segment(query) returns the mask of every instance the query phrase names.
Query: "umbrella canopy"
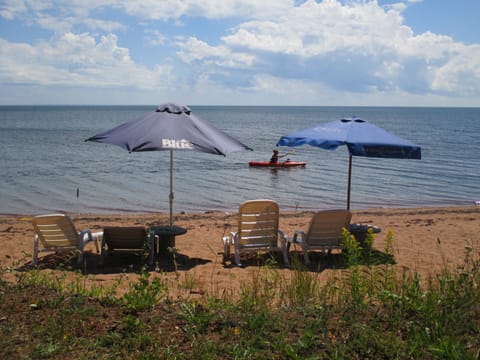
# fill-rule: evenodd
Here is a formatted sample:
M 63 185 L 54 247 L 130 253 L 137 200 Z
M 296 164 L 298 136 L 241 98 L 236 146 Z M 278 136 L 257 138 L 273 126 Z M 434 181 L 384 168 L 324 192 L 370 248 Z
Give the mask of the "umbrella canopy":
M 288 146 L 292 147 L 306 144 L 328 150 L 334 150 L 343 145 L 347 145 L 349 152 L 349 168 L 347 198 L 347 209 L 350 209 L 351 170 L 352 168 L 352 156 L 362 156 L 367 157 L 390 158 L 421 159 L 421 148 L 417 145 L 408 140 L 403 139 L 379 127 L 361 119 L 353 117 L 330 122 L 306 129 L 287 135 L 281 137 L 276 146 Z
M 155 111 L 147 113 L 137 118 L 91 137 L 85 140 L 90 141 L 112 144 L 119 146 L 130 152 L 170 150 L 170 194 L 169 198 L 170 210 L 170 225 L 172 225 L 173 191 L 173 150 L 191 150 L 220 155 L 225 155 L 231 152 L 243 150 L 252 150 L 251 148 L 243 144 L 226 133 L 191 113 L 190 109 L 186 106 L 173 103 L 166 103 L 158 107 Z

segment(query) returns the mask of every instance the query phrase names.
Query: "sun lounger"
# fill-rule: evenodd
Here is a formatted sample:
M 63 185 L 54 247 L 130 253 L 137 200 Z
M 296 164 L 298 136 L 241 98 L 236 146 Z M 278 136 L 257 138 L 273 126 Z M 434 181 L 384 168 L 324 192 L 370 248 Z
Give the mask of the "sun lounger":
M 240 257 L 242 253 L 263 251 L 272 252 L 282 252 L 284 263 L 288 265 L 289 263 L 286 245 L 286 239 L 283 232 L 279 228 L 279 208 L 277 203 L 271 200 L 260 199 L 247 201 L 240 205 L 238 217 L 238 228 L 237 232 L 233 232 L 228 236 L 223 237 L 224 253 L 224 262 L 230 258 L 230 247 L 234 246 L 235 262 L 240 267 L 241 263 Z
M 32 218 L 32 222 L 35 232 L 32 266 L 38 265 L 38 252 L 55 251 L 53 252 L 78 251 L 77 264 L 81 265 L 83 261 L 84 247 L 88 242 L 93 241 L 98 253 L 98 239 L 101 235 L 101 232 L 93 233 L 88 229 L 81 231 L 77 231 L 70 217 L 65 214 L 49 214 L 36 216 Z
M 342 228 L 348 228 L 352 215 L 350 211 L 346 210 L 326 210 L 324 211 L 320 211 L 314 214 L 310 222 L 307 232 L 296 230 L 294 233 L 293 237 L 288 239 L 289 243 L 295 243 L 300 245 L 304 254 L 305 263 L 309 266 L 310 262 L 308 252 L 312 250 L 317 250 L 330 251 L 336 249 L 342 249 Z
M 145 254 L 149 254 L 148 261 L 149 264 L 153 263 L 153 256 L 154 248 L 153 239 L 148 236 L 146 229 L 142 226 L 132 226 L 130 227 L 104 227 L 102 240 L 100 249 L 101 253 L 101 264 L 104 264 L 105 256 L 117 253 L 136 253 L 141 255 L 142 259 Z

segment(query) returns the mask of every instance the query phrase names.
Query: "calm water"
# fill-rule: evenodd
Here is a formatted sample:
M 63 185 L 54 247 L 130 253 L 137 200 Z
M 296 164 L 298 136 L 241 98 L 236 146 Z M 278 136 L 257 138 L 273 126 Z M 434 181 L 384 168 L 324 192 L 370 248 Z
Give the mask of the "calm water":
M 471 205 L 480 199 L 480 108 L 474 108 L 284 107 L 191 107 L 195 113 L 253 148 L 254 152 L 244 151 L 222 156 L 183 151 L 174 152 L 174 212 L 215 210 L 234 211 L 243 200 L 258 198 L 272 198 L 279 202 L 282 209 L 325 209 L 346 206 L 348 154 L 344 146 L 332 152 L 308 146 L 295 148 L 296 154 L 291 156 L 292 160 L 307 161 L 307 168 L 271 170 L 248 167 L 248 160 L 267 160 L 281 135 L 346 116 L 358 116 L 422 146 L 422 160 L 373 159 L 353 157 L 353 166 L 351 208 L 436 206 L 443 205 Z M 34 214 L 54 211 L 102 213 L 168 211 L 169 175 L 169 152 L 129 153 L 116 146 L 83 141 L 88 137 L 152 110 L 156 106 L 110 107 L 13 107 L 0 107 L 0 142 L 2 149 L 0 179 L 0 214 Z

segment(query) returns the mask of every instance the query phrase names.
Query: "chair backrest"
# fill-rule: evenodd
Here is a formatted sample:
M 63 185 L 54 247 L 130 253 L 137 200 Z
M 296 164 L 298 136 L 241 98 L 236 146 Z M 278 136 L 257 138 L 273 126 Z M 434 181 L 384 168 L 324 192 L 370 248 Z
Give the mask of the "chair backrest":
M 246 201 L 241 204 L 239 209 L 238 228 L 238 245 L 243 246 L 249 245 L 253 246 L 276 247 L 277 245 L 279 222 L 279 206 L 275 201 L 264 199 Z
M 310 222 L 308 231 L 305 238 L 305 242 L 312 247 L 337 248 L 341 246 L 342 236 L 342 228 L 348 228 L 352 215 L 349 210 L 323 210 L 325 211 L 320 211 L 314 214 Z
M 131 227 L 104 227 L 103 232 L 103 237 L 107 245 L 109 250 L 140 250 L 144 249 L 148 236 L 145 227 L 141 226 L 133 226 Z
M 44 247 L 76 247 L 80 246 L 78 233 L 70 217 L 64 214 L 50 214 L 48 215 L 40 215 L 32 218 L 32 223 L 37 236 L 39 237 L 40 241 Z

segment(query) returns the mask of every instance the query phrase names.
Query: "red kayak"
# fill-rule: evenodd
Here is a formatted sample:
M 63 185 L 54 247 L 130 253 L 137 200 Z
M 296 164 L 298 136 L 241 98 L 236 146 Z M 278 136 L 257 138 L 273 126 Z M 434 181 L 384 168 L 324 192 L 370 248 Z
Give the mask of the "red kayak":
M 292 167 L 305 167 L 307 162 L 288 161 L 272 163 L 268 161 L 250 161 L 248 166 L 255 167 L 271 167 L 275 168 Z

